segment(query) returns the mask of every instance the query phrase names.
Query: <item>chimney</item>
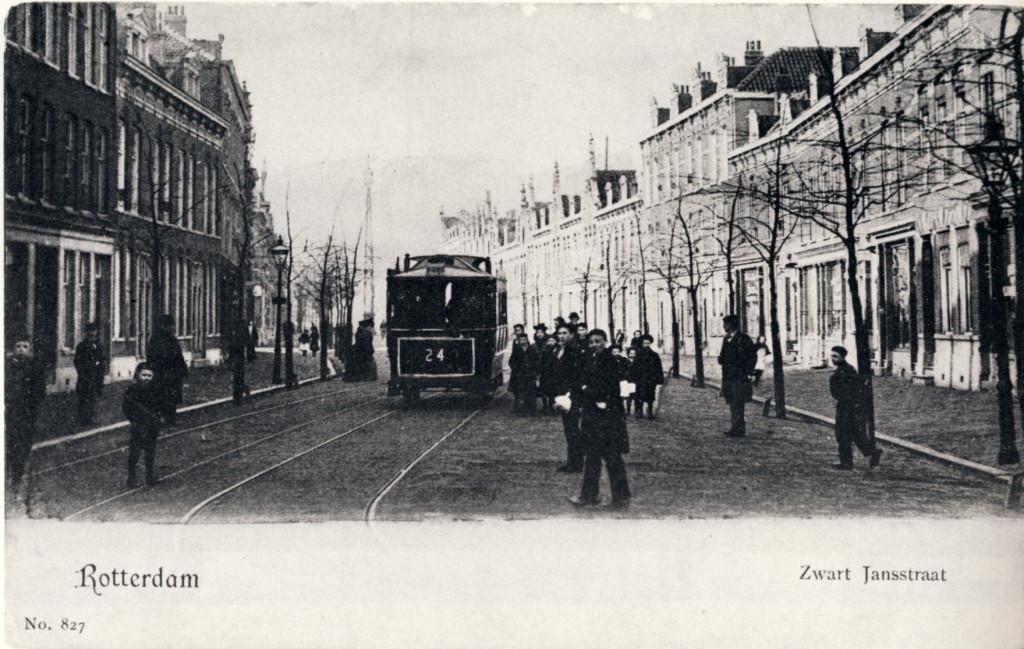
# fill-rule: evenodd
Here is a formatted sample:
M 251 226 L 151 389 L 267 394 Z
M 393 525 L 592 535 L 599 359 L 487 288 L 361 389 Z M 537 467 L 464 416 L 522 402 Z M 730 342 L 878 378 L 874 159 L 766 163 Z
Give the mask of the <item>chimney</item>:
M 582 207 L 581 197 L 578 195 L 573 195 L 573 214 L 580 214 Z
M 678 86 L 679 90 L 676 96 L 677 107 L 678 113 L 682 113 L 691 108 L 693 103 L 693 98 L 690 92 L 690 86 Z
M 735 64 L 735 59 L 725 54 L 718 54 L 715 58 L 716 67 L 715 72 L 715 80 L 717 87 L 724 88 L 728 88 L 729 68 Z
M 171 6 L 168 12 L 163 18 L 164 27 L 177 33 L 183 37 L 186 37 L 186 29 L 187 19 L 185 15 L 184 6 Z
M 717 90 L 717 84 L 711 79 L 711 72 L 701 72 L 700 81 L 700 99 L 702 101 L 715 94 Z
M 896 20 L 897 24 L 902 24 L 911 21 L 923 12 L 929 5 L 924 4 L 901 4 L 896 6 L 895 10 L 896 14 Z
M 650 101 L 650 119 L 652 127 L 657 127 L 661 123 L 659 120 L 659 110 L 658 102 L 656 97 L 652 97 Z
M 753 109 L 748 110 L 748 128 L 749 136 L 748 143 L 752 143 L 760 138 L 760 127 L 757 112 Z
M 758 41 L 747 41 L 744 56 L 744 66 L 755 66 L 763 60 L 764 56 L 761 47 L 761 41 L 757 40 Z
M 811 71 L 808 76 L 808 96 L 811 105 L 815 104 L 819 99 L 818 77 L 817 73 Z

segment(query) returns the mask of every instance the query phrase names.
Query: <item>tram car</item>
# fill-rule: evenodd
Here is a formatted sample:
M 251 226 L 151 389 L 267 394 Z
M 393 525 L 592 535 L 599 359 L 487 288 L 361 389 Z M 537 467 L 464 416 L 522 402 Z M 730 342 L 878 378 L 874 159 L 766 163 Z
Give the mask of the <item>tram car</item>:
M 408 402 L 418 401 L 421 391 L 431 389 L 460 390 L 489 399 L 503 382 L 502 370 L 508 342 L 506 280 L 492 272 L 490 258 L 461 255 L 407 256 L 400 268 L 398 260 L 387 276 L 387 347 L 390 365 L 389 396 L 403 395 Z

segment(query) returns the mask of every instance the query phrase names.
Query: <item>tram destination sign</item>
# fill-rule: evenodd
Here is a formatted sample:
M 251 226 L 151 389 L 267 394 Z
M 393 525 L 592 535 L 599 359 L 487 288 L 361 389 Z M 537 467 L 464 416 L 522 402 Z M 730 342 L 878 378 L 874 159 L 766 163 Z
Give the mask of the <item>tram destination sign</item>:
M 398 343 L 398 373 L 402 376 L 473 376 L 475 368 L 474 358 L 475 340 L 471 338 L 399 338 Z

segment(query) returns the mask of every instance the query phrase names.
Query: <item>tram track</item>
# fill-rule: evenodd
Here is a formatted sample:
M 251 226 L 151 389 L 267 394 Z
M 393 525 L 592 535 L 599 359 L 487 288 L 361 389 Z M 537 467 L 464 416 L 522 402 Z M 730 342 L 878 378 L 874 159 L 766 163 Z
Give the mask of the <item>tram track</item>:
M 245 487 L 270 474 L 326 448 L 351 435 L 400 412 L 409 412 L 408 407 L 392 409 L 371 419 L 350 427 L 343 432 L 298 452 L 283 460 L 249 475 L 199 502 L 181 517 L 178 522 L 184 524 L 192 522 L 202 512 L 231 494 L 237 494 Z M 434 440 L 412 460 L 407 463 L 382 486 L 373 490 L 373 495 L 362 509 L 362 517 L 370 526 L 374 522 L 378 505 L 397 484 L 417 465 L 466 424 L 487 408 L 482 406 L 460 420 L 456 425 L 447 429 L 441 437 Z M 423 399 L 425 401 L 440 396 L 445 393 L 435 393 Z
M 182 436 L 222 425 L 295 406 L 307 402 L 319 399 L 323 400 L 339 395 L 376 386 L 376 384 L 351 387 L 322 394 L 315 395 L 265 408 L 259 409 L 195 426 L 179 430 L 160 436 L 161 443 Z M 74 466 L 109 456 L 116 453 L 122 453 L 128 450 L 128 444 L 37 470 L 32 470 L 32 475 L 36 477 L 52 473 L 68 467 Z M 118 429 L 104 432 L 125 435 L 125 429 Z M 63 443 L 70 444 L 81 440 L 69 439 Z M 94 437 L 90 442 L 96 442 Z M 39 449 L 32 452 L 39 453 Z
M 380 400 L 386 398 L 382 396 L 359 403 L 347 405 L 339 409 L 333 410 L 328 414 L 312 418 L 249 442 L 234 447 L 168 474 L 161 477 L 161 485 L 169 482 L 179 476 L 211 464 L 217 461 L 304 428 L 313 424 L 334 418 L 341 414 Z M 72 520 L 80 516 L 137 493 L 143 492 L 148 487 L 136 487 L 127 489 L 88 506 L 63 517 L 64 520 Z

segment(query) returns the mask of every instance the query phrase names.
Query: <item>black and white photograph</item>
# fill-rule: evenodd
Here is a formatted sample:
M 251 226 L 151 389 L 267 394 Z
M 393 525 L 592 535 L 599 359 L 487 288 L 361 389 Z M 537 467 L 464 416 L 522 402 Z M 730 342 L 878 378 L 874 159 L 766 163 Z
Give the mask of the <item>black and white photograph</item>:
M 1024 9 L 1010 4 L 201 3 L 27 3 L 6 6 L 4 67 L 5 645 L 13 647 L 888 647 L 1024 648 L 1024 465 L 1024 284 L 1015 274 L 1024 253 Z

